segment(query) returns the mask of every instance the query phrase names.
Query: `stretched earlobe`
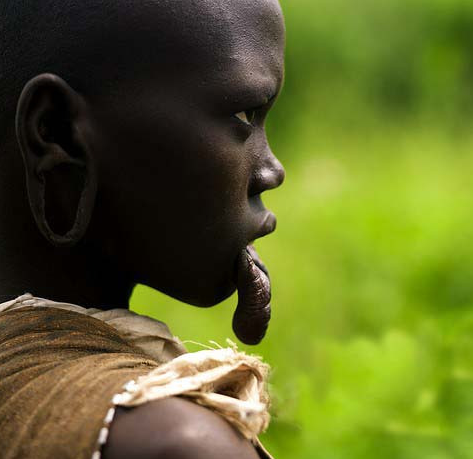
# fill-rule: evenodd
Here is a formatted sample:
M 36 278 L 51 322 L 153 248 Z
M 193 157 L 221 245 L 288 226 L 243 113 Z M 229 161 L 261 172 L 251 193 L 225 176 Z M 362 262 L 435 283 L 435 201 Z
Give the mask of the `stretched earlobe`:
M 95 164 L 89 150 L 86 125 L 87 118 L 85 102 L 66 82 L 56 75 L 42 74 L 29 81 L 23 89 L 17 106 L 16 123 L 17 140 L 20 148 L 24 163 L 29 203 L 38 228 L 43 235 L 51 244 L 61 247 L 69 247 L 75 245 L 84 237 L 92 216 L 96 196 L 97 184 Z

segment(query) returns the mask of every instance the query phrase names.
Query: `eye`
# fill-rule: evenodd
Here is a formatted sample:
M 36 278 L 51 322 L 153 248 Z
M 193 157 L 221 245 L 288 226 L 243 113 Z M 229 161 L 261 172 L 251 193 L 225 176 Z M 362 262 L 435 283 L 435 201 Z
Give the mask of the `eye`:
M 254 109 L 250 109 L 252 110 L 248 110 L 237 113 L 234 116 L 244 123 L 248 125 L 253 125 L 254 122 L 256 117 L 256 110 Z

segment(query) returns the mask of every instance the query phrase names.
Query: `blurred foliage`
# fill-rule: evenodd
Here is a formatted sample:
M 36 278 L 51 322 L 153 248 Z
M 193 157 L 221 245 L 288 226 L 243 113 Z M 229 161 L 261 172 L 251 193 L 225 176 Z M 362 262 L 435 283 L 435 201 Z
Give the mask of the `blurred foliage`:
M 470 119 L 473 113 L 473 2 L 468 0 L 367 0 L 287 0 L 282 2 L 287 21 L 287 68 L 285 91 L 280 103 L 285 109 L 277 111 L 272 119 L 277 126 L 272 135 L 273 140 L 286 146 L 290 144 L 295 132 L 300 133 L 306 138 L 307 131 L 319 131 L 331 126 L 355 130 L 366 125 L 368 119 L 384 125 L 387 117 L 390 122 L 426 116 L 455 128 L 464 127 L 465 119 Z
M 273 422 L 264 440 L 276 458 L 313 459 L 466 459 L 473 458 L 473 129 L 473 10 L 472 0 L 284 0 L 288 36 L 286 86 L 268 124 L 272 145 L 289 172 L 283 189 L 267 194 L 266 203 L 278 214 L 280 226 L 275 234 L 258 242 L 258 250 L 272 271 L 274 317 L 266 341 L 255 349 L 242 348 L 263 355 L 272 366 Z M 231 319 L 236 303 L 235 297 L 212 309 L 199 309 L 183 305 L 145 287 L 138 287 L 132 300 L 134 309 L 163 319 L 181 338 L 206 343 L 210 338 L 224 344 L 226 337 L 232 338 Z

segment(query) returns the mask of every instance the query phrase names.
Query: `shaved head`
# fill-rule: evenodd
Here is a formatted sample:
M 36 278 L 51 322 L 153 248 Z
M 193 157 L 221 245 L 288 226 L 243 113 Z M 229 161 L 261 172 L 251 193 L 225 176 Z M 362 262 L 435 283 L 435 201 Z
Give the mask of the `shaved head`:
M 240 298 L 233 325 L 241 340 L 254 344 L 263 338 L 270 316 L 270 285 L 267 271 L 251 243 L 276 229 L 276 217 L 265 208 L 260 194 L 283 183 L 284 170 L 269 147 L 264 120 L 282 88 L 285 38 L 283 17 L 277 0 L 0 0 L 0 211 L 16 218 L 0 219 L 0 293 L 33 291 L 36 295 L 91 306 L 124 305 L 136 283 L 146 284 L 184 302 L 205 307 L 215 305 L 238 289 Z M 48 270 L 39 262 L 49 259 Z
M 250 50 L 260 38 L 246 34 L 248 27 L 240 21 L 254 20 L 256 25 L 266 16 L 282 24 L 282 17 L 278 3 L 271 0 L 145 0 L 2 0 L 0 8 L 0 142 L 13 134 L 14 113 L 20 92 L 29 79 L 46 72 L 59 75 L 77 91 L 87 97 L 112 97 L 121 90 L 118 86 L 141 75 L 162 78 L 169 67 L 179 67 L 182 72 L 192 71 L 196 65 L 221 65 L 229 59 L 249 59 L 245 46 Z M 280 28 L 269 27 L 267 39 L 274 39 Z

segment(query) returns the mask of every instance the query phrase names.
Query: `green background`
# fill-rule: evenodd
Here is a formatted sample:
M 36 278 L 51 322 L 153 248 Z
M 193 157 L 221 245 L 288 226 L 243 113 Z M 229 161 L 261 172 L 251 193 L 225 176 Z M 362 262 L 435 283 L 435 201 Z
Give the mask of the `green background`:
M 251 350 L 272 364 L 273 423 L 263 439 L 276 458 L 367 459 L 436 459 L 473 458 L 473 0 L 286 0 L 282 2 L 288 25 L 286 86 L 267 126 L 273 148 L 288 170 L 284 187 L 266 194 L 265 203 L 278 215 L 279 227 L 276 233 L 256 245 L 271 271 L 273 284 L 273 319 L 265 343 Z M 211 339 L 224 344 L 227 337 L 234 339 L 230 322 L 236 303 L 235 297 L 212 309 L 204 310 L 184 305 L 144 287 L 138 287 L 132 299 L 133 309 L 163 319 L 180 338 L 206 343 Z

